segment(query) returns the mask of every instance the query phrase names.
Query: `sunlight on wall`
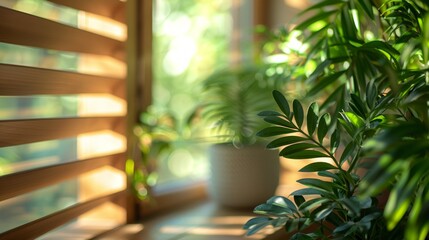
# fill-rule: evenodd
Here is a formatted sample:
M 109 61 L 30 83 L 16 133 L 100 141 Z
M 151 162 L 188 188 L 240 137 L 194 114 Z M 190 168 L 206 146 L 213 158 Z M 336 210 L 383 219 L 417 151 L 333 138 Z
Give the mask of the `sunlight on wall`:
M 94 132 L 83 134 L 78 135 L 77 140 L 77 153 L 78 159 L 84 159 L 89 157 L 93 157 L 102 155 L 111 154 L 117 153 L 125 151 L 126 147 L 126 140 L 124 136 L 117 133 L 109 130 Z
M 303 9 L 309 5 L 308 1 L 304 0 L 284 0 L 284 3 L 288 6 L 299 9 Z
M 107 94 L 79 94 L 78 97 L 78 116 L 96 116 L 100 115 L 119 116 L 126 116 L 126 100 Z
M 86 201 L 96 197 L 105 195 L 126 189 L 126 177 L 125 173 L 121 171 L 110 166 L 104 166 L 104 167 L 97 169 L 81 175 L 78 179 L 79 185 L 79 195 L 78 197 L 80 201 Z
M 78 16 L 78 28 L 112 38 L 121 41 L 125 41 L 127 37 L 127 29 L 125 24 L 115 21 L 109 18 L 104 17 L 83 11 L 79 11 Z

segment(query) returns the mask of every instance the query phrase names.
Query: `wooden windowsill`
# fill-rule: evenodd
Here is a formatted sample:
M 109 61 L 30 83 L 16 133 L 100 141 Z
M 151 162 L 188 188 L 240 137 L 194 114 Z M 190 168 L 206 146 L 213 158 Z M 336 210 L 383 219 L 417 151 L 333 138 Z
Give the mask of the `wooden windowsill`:
M 183 205 L 179 208 L 174 208 L 158 214 L 151 215 L 145 219 L 142 223 L 131 224 L 121 227 L 95 239 L 105 239 L 160 240 L 224 240 L 254 239 L 267 240 L 288 239 L 288 234 L 285 233 L 283 229 L 277 229 L 269 228 L 265 229 L 259 233 L 248 237 L 245 236 L 246 231 L 242 229 L 243 224 L 256 215 L 252 211 L 252 209 L 242 210 L 224 208 L 216 205 L 215 203 L 206 198 L 197 202 Z M 280 186 L 278 193 L 289 193 L 294 190 L 295 186 Z M 174 198 L 169 200 L 174 201 Z

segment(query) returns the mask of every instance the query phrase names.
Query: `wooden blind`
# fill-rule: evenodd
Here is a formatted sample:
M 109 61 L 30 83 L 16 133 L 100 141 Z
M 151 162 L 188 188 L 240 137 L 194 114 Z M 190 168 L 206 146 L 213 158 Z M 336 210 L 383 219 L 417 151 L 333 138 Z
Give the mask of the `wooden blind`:
M 22 215 L 23 220 L 0 227 L 0 239 L 26 239 L 43 238 L 44 234 L 64 225 L 77 222 L 77 218 L 96 209 L 103 204 L 126 210 L 127 194 L 123 168 L 126 157 L 127 145 L 126 141 L 127 129 L 132 121 L 127 119 L 127 58 L 126 54 L 127 34 L 127 24 L 125 20 L 126 2 L 118 0 L 76 0 L 0 1 L 0 209 L 23 205 L 19 212 L 13 212 L 14 219 Z M 37 215 L 28 214 L 30 208 L 32 194 L 38 196 L 39 200 L 53 202 L 56 208 Z M 57 200 L 55 191 L 44 199 L 36 192 L 61 185 L 72 186 L 67 192 L 74 200 L 70 202 L 70 198 Z M 126 219 L 121 211 L 116 211 L 116 215 L 101 213 L 107 221 L 121 219 Z M 112 188 L 101 190 L 107 184 L 103 180 L 118 180 L 107 185 Z M 25 6 L 23 2 L 32 2 L 32 6 Z M 58 203 L 67 200 L 67 204 Z M 40 156 L 41 152 L 48 156 Z M 28 152 L 22 154 L 22 149 Z

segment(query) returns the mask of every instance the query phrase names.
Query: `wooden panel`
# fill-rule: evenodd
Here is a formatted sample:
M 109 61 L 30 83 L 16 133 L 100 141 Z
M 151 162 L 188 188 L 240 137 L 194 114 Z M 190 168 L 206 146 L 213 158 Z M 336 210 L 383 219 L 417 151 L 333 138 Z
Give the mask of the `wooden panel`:
M 38 95 L 36 94 L 71 94 L 94 93 L 108 93 L 124 98 L 126 93 L 119 87 L 125 84 L 124 80 L 113 78 L 67 72 L 29 67 L 16 66 L 12 65 L 6 65 L 0 64 L 0 95 L 7 96 Z
M 49 49 L 95 54 L 111 56 L 122 61 L 124 60 L 124 43 L 119 41 L 81 30 L 52 21 L 3 7 L 0 7 L 0 41 L 4 42 Z
M 124 13 L 125 5 L 125 1 L 117 0 L 72 0 L 74 1 L 66 0 L 48 0 L 51 2 L 62 5 L 92 13 L 103 16 L 108 17 L 121 22 L 125 22 L 125 17 Z
M 102 197 L 101 197 L 79 204 L 70 207 L 63 210 L 39 219 L 6 232 L 0 234 L 0 239 L 5 240 L 30 239 L 34 239 L 39 236 L 45 233 L 70 221 L 88 211 L 95 208 L 100 205 L 106 202 L 113 201 L 117 199 L 125 196 L 126 191 L 122 191 Z
M 44 167 L 39 169 L 26 171 L 7 175 L 0 178 L 0 201 L 10 198 L 47 186 L 72 178 L 78 175 L 107 165 L 112 166 L 116 166 L 120 164 L 124 165 L 125 154 L 116 154 L 109 156 L 105 156 L 91 159 L 78 161 L 54 166 Z
M 10 120 L 0 121 L 0 132 L 2 133 L 0 136 L 0 147 L 10 146 L 54 139 L 71 137 L 83 133 L 111 129 L 123 134 L 124 134 L 123 123 L 126 120 L 122 117 L 108 117 L 104 118 L 101 117 L 97 118 L 70 118 L 48 119 L 24 120 L 20 120 L 8 121 Z

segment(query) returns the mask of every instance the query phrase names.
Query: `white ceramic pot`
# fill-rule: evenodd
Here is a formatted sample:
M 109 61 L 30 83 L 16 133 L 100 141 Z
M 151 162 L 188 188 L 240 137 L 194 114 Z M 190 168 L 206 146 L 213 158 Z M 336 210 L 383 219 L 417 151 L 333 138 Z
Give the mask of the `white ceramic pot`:
M 243 147 L 239 149 L 230 144 L 216 144 L 209 148 L 210 173 L 209 188 L 209 193 L 214 201 L 223 206 L 238 208 L 252 208 L 263 203 L 269 198 L 274 195 L 279 182 L 279 173 L 280 169 L 278 152 L 273 150 L 268 150 L 262 145 L 255 145 Z

